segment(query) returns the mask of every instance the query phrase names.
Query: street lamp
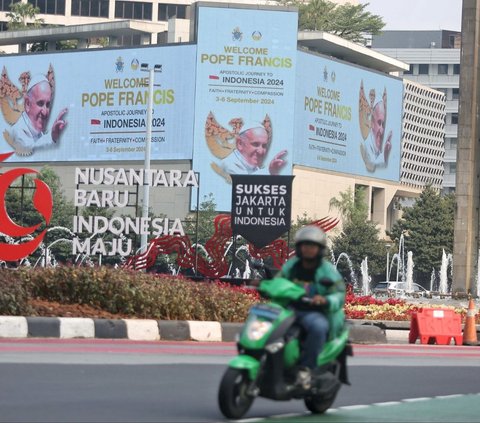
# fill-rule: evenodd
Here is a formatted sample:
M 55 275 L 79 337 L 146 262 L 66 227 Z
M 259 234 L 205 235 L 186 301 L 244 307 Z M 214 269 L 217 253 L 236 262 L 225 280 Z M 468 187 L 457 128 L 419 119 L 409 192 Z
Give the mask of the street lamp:
M 389 282 L 389 253 L 391 246 L 392 245 L 387 243 L 385 246 L 387 250 L 387 255 L 386 272 L 386 281 Z
M 146 135 L 145 146 L 144 171 L 143 192 L 143 196 L 142 219 L 148 218 L 149 206 L 149 194 L 150 188 L 149 181 L 146 179 L 149 173 L 151 158 L 150 159 L 151 151 L 152 125 L 153 106 L 154 88 L 154 76 L 155 72 L 161 72 L 163 66 L 155 63 L 153 67 L 150 67 L 148 63 L 141 63 L 141 71 L 149 72 L 149 76 L 148 80 L 149 86 L 147 109 Z M 141 235 L 141 251 L 145 252 L 147 248 L 148 234 L 143 232 Z

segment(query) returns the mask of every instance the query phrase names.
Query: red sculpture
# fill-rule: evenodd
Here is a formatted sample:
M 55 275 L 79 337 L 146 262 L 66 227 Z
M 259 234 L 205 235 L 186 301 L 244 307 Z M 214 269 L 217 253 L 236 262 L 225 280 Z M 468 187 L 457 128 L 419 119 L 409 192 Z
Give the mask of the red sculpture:
M 181 236 L 167 235 L 151 240 L 146 252 L 129 257 L 123 267 L 134 269 L 148 269 L 154 266 L 158 255 L 177 253 L 176 265 L 184 269 L 197 269 L 196 273 L 206 277 L 217 278 L 227 275 L 229 267 L 226 251 L 232 236 L 230 214 L 218 214 L 214 220 L 215 231 L 213 235 L 206 243 L 204 247 L 207 257 L 203 256 L 202 251 L 194 245 L 188 236 Z M 274 267 L 279 268 L 290 256 L 294 254 L 294 250 L 289 249 L 286 241 L 282 239 L 277 239 L 269 245 L 259 249 L 248 243 L 248 252 L 252 258 L 263 259 L 271 258 Z M 319 227 L 326 232 L 335 227 L 340 221 L 335 218 L 326 217 L 309 223 Z

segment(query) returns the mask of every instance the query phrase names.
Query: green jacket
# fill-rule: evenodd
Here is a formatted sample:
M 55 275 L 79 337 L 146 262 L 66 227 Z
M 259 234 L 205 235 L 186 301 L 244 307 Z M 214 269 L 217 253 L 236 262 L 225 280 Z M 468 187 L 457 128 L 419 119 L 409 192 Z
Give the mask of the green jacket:
M 314 278 L 314 284 L 317 294 L 324 296 L 327 300 L 327 305 L 324 310 L 329 322 L 330 327 L 329 338 L 332 339 L 339 335 L 344 326 L 345 320 L 344 306 L 345 300 L 345 284 L 342 277 L 333 264 L 323 259 L 321 264 L 317 269 Z M 296 273 L 297 265 L 300 260 L 297 256 L 285 262 L 280 272 L 280 276 L 293 281 L 296 279 Z M 322 284 L 321 281 L 326 279 L 332 281 L 331 285 Z

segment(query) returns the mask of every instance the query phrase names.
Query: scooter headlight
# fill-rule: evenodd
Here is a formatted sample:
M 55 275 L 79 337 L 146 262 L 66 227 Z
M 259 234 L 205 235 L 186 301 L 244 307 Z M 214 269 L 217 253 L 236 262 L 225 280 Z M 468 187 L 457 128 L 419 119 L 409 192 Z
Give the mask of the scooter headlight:
M 253 341 L 257 341 L 259 340 L 268 333 L 272 326 L 272 323 L 268 321 L 264 321 L 256 319 L 250 322 L 247 328 L 246 334 L 249 339 Z

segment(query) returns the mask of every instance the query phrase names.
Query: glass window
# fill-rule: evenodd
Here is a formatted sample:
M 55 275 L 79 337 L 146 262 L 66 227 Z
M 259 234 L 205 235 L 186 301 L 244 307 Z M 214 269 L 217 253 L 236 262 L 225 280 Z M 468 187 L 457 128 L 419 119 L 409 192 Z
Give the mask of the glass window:
M 133 19 L 133 4 L 131 3 L 124 2 L 124 6 L 123 11 L 124 15 L 119 17 L 130 19 Z
M 55 4 L 55 0 L 46 0 L 46 13 L 49 14 L 55 14 L 56 5 Z
M 447 75 L 448 73 L 448 64 L 438 64 L 438 74 L 441 75 Z
M 143 3 L 143 15 L 142 19 L 147 20 L 152 20 L 152 15 L 153 17 L 152 10 L 152 3 Z
M 459 98 L 459 88 L 453 88 L 452 91 L 452 100 L 458 100 Z
M 177 8 L 177 18 L 180 19 L 186 19 L 186 12 L 187 6 L 183 5 L 178 5 Z
M 167 5 L 165 4 L 159 4 L 158 9 L 158 20 L 161 21 L 166 21 L 166 13 Z
M 65 0 L 57 0 L 56 3 L 56 14 L 61 15 L 65 15 Z
M 152 20 L 152 3 L 140 2 L 116 1 L 115 12 L 115 18 L 133 19 L 146 20 Z
M 436 90 L 443 93 L 446 97 L 447 95 L 447 89 L 445 88 L 435 88 L 435 90 Z
M 413 74 L 413 66 L 411 63 L 409 66 L 409 70 L 404 71 L 404 74 Z
M 455 35 L 449 35 L 449 48 L 454 48 L 455 44 Z
M 451 116 L 451 124 L 458 124 L 458 113 L 452 113 Z
M 449 171 L 451 174 L 455 174 L 456 172 L 456 163 L 449 163 Z
M 79 16 L 80 12 L 80 0 L 72 0 L 72 3 L 71 14 L 75 16 Z
M 117 1 L 115 3 L 115 10 L 114 14 L 115 18 L 122 17 L 123 15 L 123 6 L 124 8 L 123 2 Z
M 108 4 L 109 0 L 72 0 L 72 9 L 71 14 L 74 16 L 99 17 L 108 17 Z
M 109 9 L 109 2 L 107 1 L 101 1 L 100 4 L 100 8 L 99 13 L 100 17 L 107 17 L 108 19 Z
M 453 74 L 455 75 L 459 75 L 460 73 L 460 64 L 454 64 L 453 67 Z
M 419 64 L 419 75 L 424 75 L 429 73 L 429 64 Z
M 90 16 L 90 4 L 89 2 L 85 0 L 81 0 L 80 5 L 80 15 L 83 16 Z
M 10 7 L 9 6 L 12 2 L 12 0 L 0 0 L 0 10 L 3 11 L 10 11 Z
M 142 19 L 143 11 L 142 4 L 140 3 L 134 3 L 133 6 L 133 15 L 134 19 Z
M 46 0 L 38 0 L 36 1 L 32 1 L 31 3 L 34 7 L 38 7 L 38 10 L 39 8 L 41 14 L 45 14 L 46 12 Z
M 163 4 L 159 3 L 158 16 L 158 21 L 166 21 L 171 18 L 175 17 L 179 19 L 187 19 L 187 14 L 188 6 L 186 5 L 167 4 Z

